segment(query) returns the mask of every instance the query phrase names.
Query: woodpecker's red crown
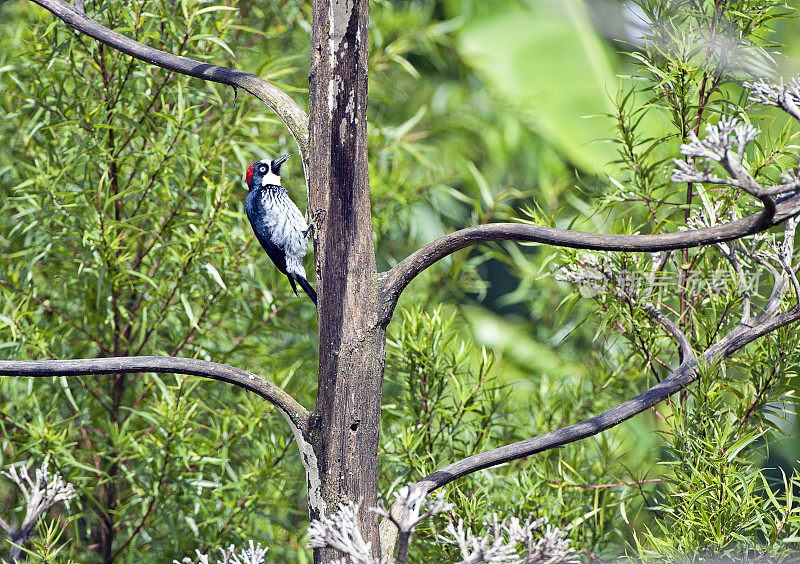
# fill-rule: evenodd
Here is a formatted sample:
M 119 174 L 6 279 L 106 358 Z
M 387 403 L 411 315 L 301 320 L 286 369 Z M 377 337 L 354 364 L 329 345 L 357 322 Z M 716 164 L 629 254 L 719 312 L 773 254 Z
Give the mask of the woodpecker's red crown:
M 249 187 L 249 185 L 252 176 L 254 172 L 254 166 L 252 165 L 247 169 L 246 176 L 246 182 Z

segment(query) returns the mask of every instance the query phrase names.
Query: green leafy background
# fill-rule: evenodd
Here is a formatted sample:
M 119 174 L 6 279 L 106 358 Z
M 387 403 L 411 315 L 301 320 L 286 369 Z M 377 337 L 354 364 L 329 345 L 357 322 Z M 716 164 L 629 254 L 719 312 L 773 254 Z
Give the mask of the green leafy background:
M 0 2 L 0 249 L 0 356 L 11 360 L 143 354 L 181 355 L 229 363 L 266 376 L 310 407 L 315 399 L 316 315 L 308 300 L 297 298 L 254 241 L 243 210 L 243 170 L 258 157 L 296 151 L 276 116 L 245 94 L 151 68 L 65 29 L 51 14 L 24 0 Z M 650 232 L 682 226 L 685 187 L 668 183 L 668 172 L 698 108 L 697 87 L 709 63 L 677 52 L 640 52 L 608 22 L 622 21 L 623 4 L 571 1 L 375 1 L 370 5 L 370 177 L 378 266 L 384 270 L 437 236 L 468 225 L 512 219 L 605 232 Z M 162 561 L 252 539 L 270 546 L 269 561 L 308 562 L 304 473 L 285 423 L 265 401 L 227 386 L 192 378 L 141 374 L 118 378 L 0 379 L 0 466 L 46 459 L 79 489 L 79 497 L 48 516 L 55 532 L 42 530 L 34 553 L 78 561 Z M 457 458 L 582 420 L 614 405 L 667 374 L 633 337 L 670 365 L 675 349 L 641 315 L 588 298 L 552 277 L 557 266 L 580 260 L 578 255 L 533 245 L 496 242 L 456 254 L 426 271 L 404 293 L 389 332 L 379 488 L 384 494 Z M 420 528 L 411 560 L 428 563 L 454 557 L 453 551 L 435 540 L 434 531 L 460 516 L 476 528 L 489 514 L 540 515 L 567 531 L 580 555 L 608 559 L 627 554 L 682 557 L 737 555 L 754 546 L 772 555 L 792 554 L 796 526 L 779 467 L 790 477 L 798 449 L 791 412 L 797 338 L 788 330 L 764 339 L 691 396 L 585 441 L 471 476 L 447 487 L 457 509 Z M 120 32 L 168 51 L 266 76 L 306 106 L 311 6 L 295 0 L 273 3 L 139 0 L 125 3 L 87 1 L 87 13 Z M 775 76 L 799 71 L 797 23 L 782 2 L 724 2 L 742 45 L 771 54 Z M 760 111 L 764 140 L 753 160 L 774 177 L 794 148 L 795 128 L 777 113 Z M 692 339 L 701 347 L 736 301 L 697 302 Z M 681 25 L 703 25 L 713 2 L 642 2 L 642 8 L 676 7 Z M 705 116 L 745 105 L 740 86 L 725 80 L 714 93 Z M 21 521 L 21 499 L 8 481 L 0 483 L 0 506 L 12 524 Z M 297 161 L 288 162 L 286 186 L 302 209 L 307 201 Z M 753 516 L 735 534 L 718 526 L 733 515 Z M 719 256 L 698 250 L 697 269 L 712 270 Z M 665 88 L 682 94 L 680 108 L 664 100 Z M 725 196 L 743 211 L 755 209 L 752 202 Z M 645 270 L 646 258 L 614 258 Z M 649 210 L 642 198 L 670 202 Z

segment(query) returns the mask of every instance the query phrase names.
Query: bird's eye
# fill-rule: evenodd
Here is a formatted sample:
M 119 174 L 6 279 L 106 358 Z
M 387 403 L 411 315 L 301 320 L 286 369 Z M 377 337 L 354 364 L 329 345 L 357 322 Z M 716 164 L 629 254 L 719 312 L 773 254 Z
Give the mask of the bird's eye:
M 259 172 L 263 173 L 266 172 L 267 169 L 266 166 L 263 165 L 259 167 Z

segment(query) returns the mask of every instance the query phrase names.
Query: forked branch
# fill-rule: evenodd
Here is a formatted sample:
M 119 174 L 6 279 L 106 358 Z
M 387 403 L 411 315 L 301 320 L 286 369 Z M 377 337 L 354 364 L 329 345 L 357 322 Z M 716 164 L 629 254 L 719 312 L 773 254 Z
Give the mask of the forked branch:
M 462 459 L 432 473 L 415 485 L 428 492 L 476 471 L 522 458 L 589 437 L 611 428 L 663 401 L 697 379 L 698 375 L 698 364 L 693 360 L 688 360 L 673 371 L 670 376 L 634 398 L 625 401 L 603 413 L 578 423 L 531 438 Z M 727 358 L 740 349 L 758 338 L 779 328 L 800 320 L 800 309 L 795 308 L 775 316 L 764 315 L 756 317 L 756 324 L 751 327 L 740 325 L 706 351 L 701 357 L 703 365 L 711 366 Z
M 703 367 L 712 367 L 753 341 L 779 328 L 800 320 L 800 306 L 796 305 L 787 311 L 774 316 L 766 309 L 747 323 L 739 323 L 731 332 L 709 348 L 697 359 L 693 355 L 684 335 L 676 327 L 674 332 L 665 324 L 666 329 L 678 340 L 682 353 L 683 362 L 668 377 L 632 399 L 627 400 L 600 414 L 575 424 L 465 458 L 437 470 L 411 486 L 412 490 L 426 494 L 460 478 L 481 470 L 523 458 L 584 439 L 609 429 L 639 414 L 683 389 L 697 379 Z M 382 548 L 384 555 L 392 553 L 398 535 L 387 523 L 382 524 Z M 773 294 L 783 295 L 789 287 L 776 277 Z M 662 314 L 659 319 L 646 309 L 647 313 L 664 326 L 665 318 Z M 392 512 L 400 512 L 396 503 L 392 508 Z M 793 225 L 788 231 L 793 235 Z
M 277 86 L 262 78 L 247 72 L 206 63 L 172 54 L 150 47 L 118 33 L 87 17 L 79 5 L 74 6 L 63 0 L 32 0 L 58 17 L 68 26 L 97 40 L 110 47 L 147 63 L 185 75 L 242 89 L 256 97 L 274 111 L 287 127 L 297 143 L 303 162 L 307 179 L 308 145 L 308 116 L 296 102 Z
M 275 406 L 295 430 L 305 435 L 308 429 L 309 412 L 289 394 L 265 378 L 235 367 L 197 359 L 173 357 L 142 356 L 140 357 L 119 357 L 88 359 L 25 361 L 0 360 L 0 376 L 52 377 L 57 376 L 101 375 L 150 372 L 155 373 L 170 373 L 192 375 L 230 383 L 260 395 Z
M 718 124 L 707 127 L 707 137 L 701 142 L 695 135 L 682 148 L 682 153 L 693 158 L 689 163 L 677 160 L 672 179 L 678 182 L 702 182 L 736 187 L 759 199 L 764 209 L 743 219 L 717 225 L 710 222 L 689 224 L 695 229 L 676 233 L 656 235 L 601 235 L 519 224 L 496 224 L 473 227 L 445 236 L 417 251 L 383 275 L 384 322 L 388 323 L 399 295 L 408 283 L 423 270 L 453 252 L 471 245 L 494 240 L 521 240 L 591 250 L 642 252 L 652 252 L 717 243 L 736 270 L 739 282 L 743 282 L 743 272 L 736 256 L 736 248 L 722 243 L 760 232 L 785 221 L 783 245 L 771 244 L 772 252 L 751 253 L 751 258 L 773 274 L 774 284 L 773 290 L 763 309 L 754 318 L 750 314 L 750 299 L 746 290 L 742 297 L 743 313 L 740 322 L 727 334 L 698 356 L 694 354 L 690 342 L 680 328 L 652 304 L 638 300 L 622 288 L 611 288 L 616 298 L 640 307 L 675 339 L 680 349 L 681 363 L 668 377 L 632 399 L 627 400 L 600 414 L 575 424 L 459 460 L 437 470 L 412 486 L 418 493 L 427 493 L 469 474 L 584 439 L 611 428 L 663 401 L 695 381 L 704 369 L 712 368 L 751 342 L 779 328 L 800 320 L 800 286 L 792 260 L 796 224 L 800 201 L 798 172 L 790 171 L 782 175 L 780 185 L 764 188 L 750 175 L 744 164 L 745 147 L 757 136 L 757 130 L 732 118 L 722 118 Z M 755 93 L 751 100 L 778 106 L 800 120 L 800 80 L 794 79 L 788 88 L 767 86 L 763 83 L 751 85 Z M 783 312 L 779 310 L 789 286 L 795 290 L 795 304 Z M 718 162 L 730 178 L 719 177 L 710 169 L 709 161 Z M 394 535 L 388 533 L 383 554 L 389 554 L 394 546 Z M 707 162 L 698 168 L 697 159 Z M 596 264 L 595 270 L 603 272 Z

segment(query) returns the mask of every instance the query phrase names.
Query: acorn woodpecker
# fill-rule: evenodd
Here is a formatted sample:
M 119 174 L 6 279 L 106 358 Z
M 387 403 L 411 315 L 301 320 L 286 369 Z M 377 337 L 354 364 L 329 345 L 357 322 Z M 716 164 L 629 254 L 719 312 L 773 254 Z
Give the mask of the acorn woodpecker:
M 303 258 L 306 252 L 308 234 L 310 229 L 300 211 L 281 184 L 279 173 L 280 167 L 291 155 L 284 155 L 274 160 L 265 159 L 252 164 L 246 172 L 246 181 L 249 191 L 245 201 L 245 210 L 256 237 L 280 272 L 287 276 L 296 295 L 298 295 L 295 283 L 298 283 L 316 305 L 317 293 L 307 280 L 303 264 Z

